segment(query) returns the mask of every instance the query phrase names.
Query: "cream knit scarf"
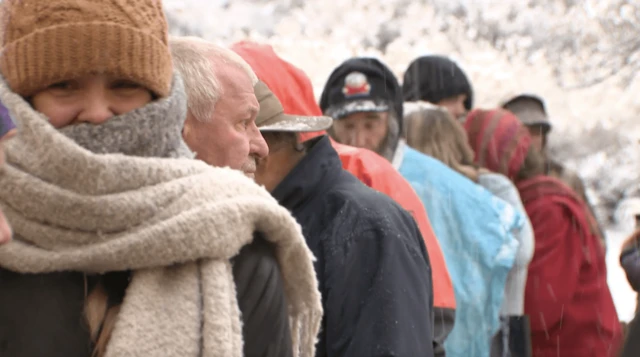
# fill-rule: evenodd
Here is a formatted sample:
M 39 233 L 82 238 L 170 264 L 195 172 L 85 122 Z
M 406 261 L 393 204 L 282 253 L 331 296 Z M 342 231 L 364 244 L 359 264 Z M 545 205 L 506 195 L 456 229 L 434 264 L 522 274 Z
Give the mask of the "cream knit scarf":
M 130 269 L 134 271 L 107 350 L 107 356 L 166 357 L 233 357 L 242 355 L 242 330 L 230 259 L 253 239 L 254 231 L 261 231 L 274 246 L 284 280 L 296 356 L 312 357 L 322 311 L 311 255 L 303 239 L 299 225 L 266 191 L 238 172 L 209 166 L 202 162 L 178 157 L 190 154 L 179 137 L 186 106 L 181 80 L 176 78 L 171 96 L 98 126 L 83 124 L 59 131 L 50 126 L 44 116 L 36 112 L 20 97 L 11 92 L 3 80 L 0 84 L 0 101 L 6 105 L 18 125 L 19 135 L 6 144 L 7 164 L 0 172 L 0 203 L 14 229 L 14 241 L 0 248 L 0 266 L 20 273 L 43 273 L 61 271 L 97 273 Z

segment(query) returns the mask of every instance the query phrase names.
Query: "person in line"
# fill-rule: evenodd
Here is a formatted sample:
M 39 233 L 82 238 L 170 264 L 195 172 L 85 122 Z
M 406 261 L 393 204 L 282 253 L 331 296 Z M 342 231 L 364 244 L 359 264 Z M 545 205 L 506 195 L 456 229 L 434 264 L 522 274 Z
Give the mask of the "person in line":
M 470 81 L 461 67 L 448 57 L 437 55 L 420 56 L 412 61 L 404 72 L 402 88 L 404 102 L 417 102 L 422 101 L 446 108 L 455 119 L 464 120 L 465 116 L 473 107 L 473 89 Z
M 175 70 L 182 76 L 187 96 L 187 113 L 182 133 L 185 143 L 195 154 L 195 158 L 201 160 L 214 167 L 228 167 L 241 172 L 253 179 L 255 174 L 258 160 L 265 158 L 268 153 L 268 147 L 255 122 L 260 107 L 253 90 L 258 81 L 250 66 L 231 50 L 196 37 L 170 36 L 169 43 Z M 245 264 L 241 265 L 234 261 L 234 273 L 244 282 L 251 283 L 251 277 L 258 272 L 270 277 L 271 283 L 253 286 L 246 285 L 238 292 L 240 308 L 246 320 L 254 323 L 244 325 L 245 340 L 255 342 L 244 346 L 246 356 L 274 356 L 287 355 L 289 351 L 289 326 L 267 310 L 255 308 L 256 303 L 277 297 L 278 290 L 271 286 L 280 277 L 271 270 L 271 265 Z M 271 295 L 261 295 L 264 288 Z M 271 321 L 277 322 L 271 326 Z
M 542 97 L 534 94 L 521 93 L 510 98 L 501 105 L 503 109 L 505 109 L 516 115 L 529 131 L 532 141 L 532 146 L 541 154 L 545 161 L 545 174 L 559 179 L 571 188 L 588 206 L 593 216 L 597 218 L 587 195 L 585 186 L 583 181 L 576 173 L 550 157 L 548 147 L 549 135 L 553 127 L 548 115 L 545 103 Z M 600 224 L 598 224 L 599 236 L 602 237 L 602 244 L 606 249 L 606 238 Z
M 4 0 L 0 5 L 0 24 L 3 28 L 1 65 L 0 98 L 21 131 L 6 146 L 7 164 L 0 174 L 0 204 L 14 230 L 13 240 L 0 248 L 0 355 L 17 357 L 162 356 L 312 356 L 321 318 L 321 302 L 310 253 L 296 221 L 267 192 L 238 171 L 211 167 L 195 159 L 181 137 L 187 106 L 183 82 L 173 70 L 168 43 L 168 28 L 160 1 L 150 0 L 123 3 L 111 0 L 87 1 L 51 0 Z M 248 331 L 259 329 L 267 335 L 255 339 Z
M 427 155 L 435 158 L 483 187 L 518 210 L 524 220 L 524 225 L 515 234 L 519 244 L 518 250 L 513 267 L 509 273 L 505 286 L 504 297 L 500 310 L 501 326 L 492 343 L 492 356 L 508 357 L 513 356 L 530 356 L 530 335 L 528 319 L 524 312 L 524 297 L 528 271 L 528 265 L 533 256 L 534 246 L 533 230 L 515 185 L 505 176 L 475 165 L 473 151 L 469 145 L 466 133 L 461 124 L 444 108 L 429 104 L 425 108 L 406 114 L 404 120 L 405 135 L 408 145 Z
M 434 332 L 433 339 L 435 356 L 444 356 L 444 343 L 454 324 L 456 304 L 452 283 L 440 245 L 428 219 L 425 209 L 412 187 L 391 165 L 388 161 L 370 150 L 344 145 L 329 138 L 332 147 L 338 152 L 343 168 L 351 173 L 368 186 L 387 195 L 412 214 L 418 225 L 428 251 L 431 266 L 434 300 Z M 271 46 L 252 42 L 240 42 L 233 45 L 232 49 L 242 56 L 269 87 L 281 102 L 287 115 L 322 116 L 321 110 L 316 102 L 311 81 L 303 71 L 278 56 Z M 324 131 L 298 133 L 300 140 L 305 141 L 326 134 Z
M 315 266 L 323 297 L 324 319 L 317 349 L 317 357 L 362 356 L 433 356 L 433 346 L 428 336 L 433 336 L 432 317 L 433 298 L 430 264 L 423 240 L 412 217 L 389 198 L 368 188 L 343 169 L 339 158 L 326 135 L 300 144 L 298 138 L 298 132 L 324 130 L 332 124 L 332 119 L 327 117 L 306 117 L 286 115 L 279 101 L 264 83 L 260 83 L 255 89 L 261 108 L 257 123 L 269 146 L 270 155 L 259 162 L 255 181 L 264 185 L 280 203 L 291 211 L 301 225 L 307 242 L 317 259 Z M 313 124 L 325 123 L 320 127 Z
M 511 179 L 517 187 L 533 228 L 535 240 L 534 255 L 529 267 L 525 296 L 525 313 L 530 316 L 534 357 L 563 356 L 582 356 L 586 357 L 607 356 L 612 357 L 618 354 L 622 337 L 620 323 L 607 282 L 605 255 L 594 219 L 584 201 L 559 179 L 545 175 L 544 160 L 533 146 L 529 132 L 514 114 L 502 109 L 490 110 L 475 110 L 470 113 L 464 125 L 471 146 L 475 154 L 474 162 L 480 166 L 502 174 Z

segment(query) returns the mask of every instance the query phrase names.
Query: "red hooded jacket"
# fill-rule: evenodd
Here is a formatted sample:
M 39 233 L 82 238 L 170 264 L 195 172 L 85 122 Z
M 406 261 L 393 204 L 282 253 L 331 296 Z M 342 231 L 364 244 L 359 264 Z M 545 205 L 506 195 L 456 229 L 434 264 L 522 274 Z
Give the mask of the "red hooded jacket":
M 370 187 L 389 196 L 412 214 L 418 225 L 428 250 L 432 271 L 434 302 L 435 307 L 450 309 L 455 309 L 455 299 L 451 279 L 447 269 L 442 251 L 429 221 L 424 207 L 410 185 L 391 165 L 387 160 L 371 151 L 339 144 L 332 140 L 332 145 L 339 155 L 344 168 Z M 316 116 L 323 115 L 315 100 L 311 82 L 303 71 L 280 58 L 270 46 L 247 42 L 241 42 L 231 46 L 233 50 L 249 63 L 259 79 L 265 83 L 281 102 L 287 114 Z M 303 135 L 303 141 L 326 133 L 316 132 Z
M 533 357 L 616 357 L 622 339 L 620 323 L 607 282 L 605 254 L 598 235 L 597 225 L 586 204 L 567 186 L 557 179 L 542 174 L 516 183 L 534 231 L 535 239 L 534 255 L 530 264 L 525 293 L 525 312 L 531 319 Z M 520 122 L 512 113 L 502 110 L 474 110 L 468 117 L 465 126 L 478 163 L 493 171 L 501 172 L 513 179 L 524 162 L 531 143 L 529 135 Z
M 583 201 L 567 186 L 557 179 L 543 175 L 517 183 L 526 210 L 529 215 L 536 237 L 536 247 L 533 259 L 530 265 L 525 298 L 525 311 L 531 315 L 532 337 L 534 356 L 546 357 L 557 356 L 557 350 L 561 351 L 559 356 L 610 357 L 616 356 L 622 339 L 620 323 L 607 282 L 607 275 L 604 250 L 597 235 L 595 220 Z

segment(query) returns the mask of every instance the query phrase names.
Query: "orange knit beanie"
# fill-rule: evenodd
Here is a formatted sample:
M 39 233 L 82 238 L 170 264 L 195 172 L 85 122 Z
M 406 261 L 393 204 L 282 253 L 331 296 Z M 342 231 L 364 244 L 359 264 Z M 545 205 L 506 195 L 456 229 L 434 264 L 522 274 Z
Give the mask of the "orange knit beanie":
M 144 86 L 162 98 L 169 94 L 173 72 L 168 42 L 168 28 L 160 0 L 3 0 L 0 4 L 0 71 L 13 91 L 23 96 L 28 97 L 57 82 L 79 78 L 86 75 L 100 73 L 130 80 Z

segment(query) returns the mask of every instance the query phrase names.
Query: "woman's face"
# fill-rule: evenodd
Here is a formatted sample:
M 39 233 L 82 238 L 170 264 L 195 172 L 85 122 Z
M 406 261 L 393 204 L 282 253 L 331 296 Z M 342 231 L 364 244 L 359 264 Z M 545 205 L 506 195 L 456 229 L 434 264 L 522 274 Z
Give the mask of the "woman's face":
M 152 101 L 152 92 L 134 82 L 106 75 L 89 75 L 81 78 L 56 83 L 36 93 L 31 99 L 31 103 L 35 110 L 39 111 L 49 118 L 51 124 L 57 128 L 80 123 L 100 124 L 114 116 L 121 115 L 143 106 Z

